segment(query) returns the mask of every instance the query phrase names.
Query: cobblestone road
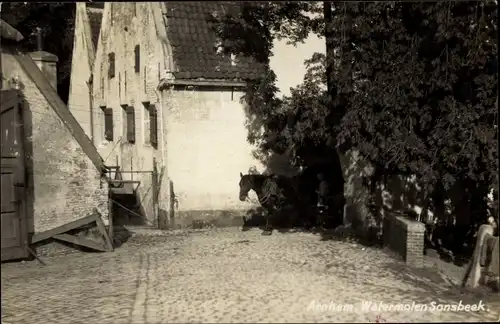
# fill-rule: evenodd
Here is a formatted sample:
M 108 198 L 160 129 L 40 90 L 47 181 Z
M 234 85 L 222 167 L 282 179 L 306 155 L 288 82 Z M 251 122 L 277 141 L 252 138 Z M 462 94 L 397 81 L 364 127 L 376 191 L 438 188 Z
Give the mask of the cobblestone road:
M 271 236 L 261 236 L 257 229 L 246 232 L 232 228 L 195 232 L 163 232 L 148 230 L 138 233 L 113 253 L 78 254 L 46 258 L 47 266 L 43 267 L 34 262 L 2 265 L 2 323 L 146 323 L 227 322 L 373 322 L 377 320 L 390 322 L 465 321 L 498 321 L 500 308 L 497 297 L 480 297 L 460 293 L 438 275 L 424 277 L 415 270 L 409 270 L 380 250 L 345 242 L 333 241 L 321 241 L 319 236 L 307 233 L 275 233 Z M 362 309 L 363 300 L 389 304 L 400 303 L 478 303 L 481 298 L 488 312 L 434 312 L 367 310 Z M 334 304 L 352 305 L 345 312 L 336 311 Z M 333 305 L 321 311 L 321 304 Z

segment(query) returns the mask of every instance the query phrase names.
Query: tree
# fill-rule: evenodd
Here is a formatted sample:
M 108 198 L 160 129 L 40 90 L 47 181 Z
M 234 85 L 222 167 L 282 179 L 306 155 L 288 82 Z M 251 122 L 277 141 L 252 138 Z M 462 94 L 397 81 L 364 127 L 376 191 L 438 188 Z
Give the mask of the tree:
M 292 149 L 300 164 L 300 152 L 320 144 L 334 146 L 343 151 L 354 147 L 379 170 L 375 175 L 392 174 L 415 175 L 434 199 L 434 205 L 442 204 L 447 192 L 454 187 L 469 195 L 467 204 L 484 212 L 486 191 L 493 186 L 498 187 L 496 121 L 497 80 L 496 73 L 496 1 L 474 2 L 407 3 L 403 2 L 343 3 L 268 3 L 244 3 L 240 16 L 220 20 L 217 29 L 227 51 L 251 56 L 268 65 L 268 58 L 272 53 L 273 38 L 287 37 L 291 43 L 300 42 L 311 32 L 326 36 L 327 56 L 314 56 L 303 84 L 293 90 L 290 97 L 279 101 L 275 96 L 274 75 L 271 70 L 247 92 L 249 116 L 249 141 L 258 145 L 261 155 Z
M 484 215 L 486 207 L 486 194 L 496 181 L 498 153 L 495 127 L 497 94 L 496 57 L 496 2 L 441 2 L 437 3 L 401 3 L 387 4 L 382 9 L 378 3 L 354 4 L 348 8 L 356 17 L 352 26 L 350 42 L 355 45 L 351 53 L 357 58 L 351 68 L 358 81 L 340 128 L 338 139 L 340 145 L 357 148 L 373 163 L 384 169 L 385 173 L 413 174 L 432 191 L 441 189 L 447 191 L 458 184 L 470 197 L 459 201 L 470 204 L 466 208 L 456 208 L 457 212 L 468 208 L 477 209 Z
M 42 50 L 55 54 L 59 58 L 57 75 L 58 79 L 58 92 L 63 101 L 67 102 L 69 94 L 69 89 L 74 31 L 74 17 L 76 9 L 74 3 L 43 3 L 21 2 L 3 2 L 1 9 L 1 18 L 19 31 L 25 37 L 21 44 L 28 51 L 38 51 L 37 34 L 40 30 L 42 42 Z
M 234 6 L 235 10 L 224 17 L 219 17 L 214 21 L 216 33 L 221 40 L 222 46 L 226 54 L 232 53 L 252 57 L 266 66 L 266 73 L 249 87 L 244 99 L 247 104 L 248 130 L 248 141 L 257 146 L 256 154 L 264 163 L 274 154 L 282 154 L 286 152 L 293 152 L 298 164 L 305 163 L 307 159 L 306 154 L 300 157 L 300 152 L 305 150 L 309 142 L 319 146 L 327 144 L 322 138 L 317 136 L 311 138 L 306 134 L 310 127 L 305 124 L 315 125 L 322 122 L 319 118 L 312 119 L 311 112 L 302 104 L 293 100 L 299 98 L 301 93 L 314 90 L 314 83 L 310 82 L 292 96 L 284 101 L 276 97 L 275 75 L 269 66 L 269 59 L 273 55 L 272 48 L 274 39 L 285 39 L 292 44 L 302 42 L 311 32 L 323 36 L 324 32 L 323 6 L 321 2 L 245 2 Z M 327 103 L 322 103 L 317 107 L 321 109 L 326 108 Z M 299 123 L 302 127 L 295 127 L 299 119 L 305 123 Z M 314 57 L 310 64 L 315 63 L 319 57 Z

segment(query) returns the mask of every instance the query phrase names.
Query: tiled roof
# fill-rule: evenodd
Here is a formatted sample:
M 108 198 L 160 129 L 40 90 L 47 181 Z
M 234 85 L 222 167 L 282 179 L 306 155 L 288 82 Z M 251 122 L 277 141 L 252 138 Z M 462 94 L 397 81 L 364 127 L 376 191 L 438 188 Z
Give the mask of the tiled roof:
M 87 13 L 91 30 L 91 34 L 92 42 L 94 46 L 94 49 L 97 50 L 97 46 L 99 38 L 103 13 L 102 12 L 102 8 L 101 10 L 94 8 L 91 9 L 87 8 Z M 89 6 L 89 4 L 86 5 Z M 96 3 L 99 4 L 101 3 Z
M 209 21 L 214 13 L 221 17 L 227 13 L 237 10 L 239 5 L 231 5 L 226 2 L 192 1 L 185 1 L 181 2 L 166 2 L 166 19 L 167 36 L 172 48 L 173 58 L 176 68 L 174 75 L 176 79 L 206 79 L 229 80 L 254 80 L 262 75 L 264 66 L 247 57 L 238 57 L 231 64 L 231 58 L 217 53 L 217 46 L 218 41 Z

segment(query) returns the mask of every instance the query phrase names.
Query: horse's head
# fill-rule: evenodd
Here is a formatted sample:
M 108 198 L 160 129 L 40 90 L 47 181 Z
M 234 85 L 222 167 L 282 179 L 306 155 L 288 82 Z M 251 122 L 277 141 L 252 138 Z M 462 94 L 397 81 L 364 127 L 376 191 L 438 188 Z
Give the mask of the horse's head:
M 244 201 L 247 199 L 249 191 L 253 189 L 254 189 L 254 176 L 250 174 L 243 175 L 240 171 L 240 180 L 239 185 L 240 189 L 239 196 L 240 201 Z

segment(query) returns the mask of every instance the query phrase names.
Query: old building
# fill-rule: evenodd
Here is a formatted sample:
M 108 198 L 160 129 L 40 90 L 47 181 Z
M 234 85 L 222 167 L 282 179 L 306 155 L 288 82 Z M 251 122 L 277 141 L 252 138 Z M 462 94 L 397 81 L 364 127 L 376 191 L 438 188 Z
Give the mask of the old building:
M 2 260 L 26 257 L 27 247 L 33 237 L 87 216 L 96 208 L 107 218 L 108 184 L 101 179 L 102 159 L 72 115 L 56 93 L 56 56 L 43 51 L 24 53 L 16 43 L 22 39 L 22 35 L 3 21 L 1 21 L 1 140 L 2 175 L 1 179 L 2 195 L 1 225 L 2 231 Z
M 245 109 L 241 99 L 248 81 L 255 80 L 264 69 L 246 57 L 225 56 L 220 53 L 217 40 L 208 20 L 215 15 L 223 15 L 230 9 L 227 3 L 213 2 L 129 2 L 125 3 L 106 3 L 102 9 L 90 8 L 83 3 L 78 3 L 69 107 L 108 164 L 110 160 L 120 167 L 122 178 L 141 182 L 131 185 L 142 206 L 143 213 L 150 221 L 163 220 L 167 214 L 171 225 L 191 225 L 194 220 L 217 221 L 224 224 L 230 223 L 233 216 L 239 217 L 248 204 L 238 201 L 239 173 L 259 164 L 251 155 L 252 147 L 246 142 Z M 154 200 L 151 171 L 157 168 L 158 199 Z M 95 43 L 95 32 L 98 22 L 91 18 L 101 14 L 99 40 Z

